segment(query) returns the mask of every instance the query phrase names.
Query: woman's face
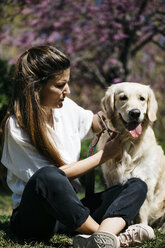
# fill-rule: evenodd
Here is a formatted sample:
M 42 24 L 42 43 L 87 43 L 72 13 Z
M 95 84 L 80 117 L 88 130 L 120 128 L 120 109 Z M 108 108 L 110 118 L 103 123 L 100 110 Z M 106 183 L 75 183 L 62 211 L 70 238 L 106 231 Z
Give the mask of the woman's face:
M 63 73 L 56 79 L 50 79 L 43 87 L 40 92 L 40 97 L 41 105 L 45 106 L 43 107 L 54 108 L 60 108 L 63 106 L 63 102 L 65 98 L 66 95 L 70 94 L 70 91 L 68 83 L 69 83 L 70 73 L 70 69 L 67 69 L 63 71 Z

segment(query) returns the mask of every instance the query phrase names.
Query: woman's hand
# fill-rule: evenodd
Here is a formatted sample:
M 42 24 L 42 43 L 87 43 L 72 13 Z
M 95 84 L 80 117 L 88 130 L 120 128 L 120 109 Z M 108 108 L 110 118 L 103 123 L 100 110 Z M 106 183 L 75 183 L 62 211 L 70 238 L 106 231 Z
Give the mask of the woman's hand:
M 117 156 L 121 153 L 122 149 L 121 147 L 120 136 L 118 133 L 113 139 L 107 141 L 103 149 L 102 149 L 95 154 L 94 155 L 82 160 L 75 162 L 71 164 L 67 164 L 60 167 L 61 170 L 63 170 L 68 178 L 71 179 L 78 177 L 95 168 L 99 165 L 103 163 L 109 159 L 115 158 Z
M 114 138 L 111 139 L 111 138 L 107 140 L 107 141 L 103 149 L 103 153 L 101 161 L 101 163 L 104 163 L 106 160 L 115 158 L 116 157 L 122 153 L 122 147 L 121 143 L 120 134 L 118 134 L 120 133 L 116 134 Z
M 106 118 L 105 115 L 103 111 L 100 111 L 96 114 L 94 114 L 92 124 L 92 128 L 93 132 L 98 133 L 99 132 L 104 128 L 100 119 L 98 116 L 99 114 L 105 122 Z

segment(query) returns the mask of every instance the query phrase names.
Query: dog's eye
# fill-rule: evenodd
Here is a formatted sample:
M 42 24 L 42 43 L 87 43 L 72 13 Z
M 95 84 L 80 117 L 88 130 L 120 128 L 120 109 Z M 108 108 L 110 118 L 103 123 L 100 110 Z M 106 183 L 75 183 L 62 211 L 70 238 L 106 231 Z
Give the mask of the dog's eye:
M 145 99 L 145 98 L 141 96 L 140 99 L 140 101 L 144 101 Z
M 128 99 L 126 95 L 122 96 L 120 96 L 120 100 L 123 101 L 127 100 Z

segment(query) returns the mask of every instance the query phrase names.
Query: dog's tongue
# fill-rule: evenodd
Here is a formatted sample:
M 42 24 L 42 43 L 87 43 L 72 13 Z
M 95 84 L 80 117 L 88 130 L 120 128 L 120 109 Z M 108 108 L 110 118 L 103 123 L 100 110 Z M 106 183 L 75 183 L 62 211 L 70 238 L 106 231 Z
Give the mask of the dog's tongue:
M 127 126 L 127 128 L 129 132 L 132 136 L 132 137 L 137 138 L 141 135 L 142 131 L 142 125 L 138 123 L 128 123 Z

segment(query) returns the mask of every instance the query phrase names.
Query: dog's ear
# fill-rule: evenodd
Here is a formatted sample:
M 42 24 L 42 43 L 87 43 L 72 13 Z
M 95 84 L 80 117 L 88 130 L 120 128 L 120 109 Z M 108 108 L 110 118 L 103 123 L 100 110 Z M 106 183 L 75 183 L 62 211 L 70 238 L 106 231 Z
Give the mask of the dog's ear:
M 153 90 L 149 87 L 148 88 L 149 92 L 148 103 L 148 112 L 147 110 L 148 114 L 148 117 L 151 122 L 153 122 L 158 118 L 156 117 L 158 106 L 157 101 L 154 94 Z
M 112 86 L 110 86 L 106 92 L 105 95 L 102 100 L 101 103 L 102 108 L 105 113 L 106 113 L 107 117 L 111 117 L 111 115 L 114 111 L 114 87 Z

